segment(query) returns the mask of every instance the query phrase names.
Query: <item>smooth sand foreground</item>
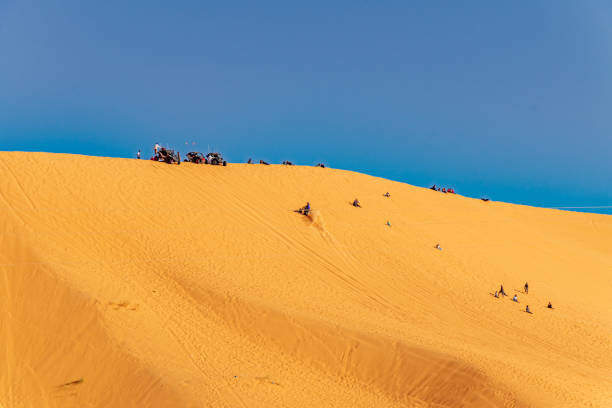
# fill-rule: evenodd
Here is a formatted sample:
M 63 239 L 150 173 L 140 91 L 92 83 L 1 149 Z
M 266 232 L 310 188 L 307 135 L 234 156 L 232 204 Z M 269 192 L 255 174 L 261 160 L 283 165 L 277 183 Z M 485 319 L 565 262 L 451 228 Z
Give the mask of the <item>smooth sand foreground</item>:
M 0 329 L 0 407 L 329 407 L 612 407 L 612 216 L 565 212 L 470 199 L 347 171 L 317 168 L 234 164 L 224 167 L 39 153 L 0 153 Z M 314 209 L 311 219 L 293 212 L 308 200 Z M 510 297 L 496 300 L 491 294 L 503 284 Z M 358 196 L 364 208 L 349 205 Z M 521 293 L 526 280 L 530 294 Z M 509 300 L 517 292 L 519 304 Z M 534 314 L 523 312 L 528 303 Z M 545 308 L 550 299 L 555 310 Z

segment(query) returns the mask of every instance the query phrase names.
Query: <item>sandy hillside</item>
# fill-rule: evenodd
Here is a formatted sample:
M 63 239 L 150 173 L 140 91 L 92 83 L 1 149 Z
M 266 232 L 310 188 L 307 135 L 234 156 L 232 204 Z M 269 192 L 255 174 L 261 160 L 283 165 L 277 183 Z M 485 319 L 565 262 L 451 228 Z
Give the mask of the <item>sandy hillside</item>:
M 499 407 L 612 407 L 612 217 L 533 208 L 449 195 L 352 172 L 321 168 L 234 164 L 224 167 L 37 153 L 0 153 L 0 329 L 0 406 L 7 407 Z M 292 212 L 308 201 L 314 206 L 312 219 Z M 502 283 L 510 297 L 498 300 L 491 295 Z M 358 196 L 364 208 L 349 205 Z M 526 280 L 530 294 L 521 293 Z M 519 304 L 509 300 L 517 292 Z M 534 314 L 523 312 L 528 303 Z M 545 308 L 550 299 L 555 309 Z

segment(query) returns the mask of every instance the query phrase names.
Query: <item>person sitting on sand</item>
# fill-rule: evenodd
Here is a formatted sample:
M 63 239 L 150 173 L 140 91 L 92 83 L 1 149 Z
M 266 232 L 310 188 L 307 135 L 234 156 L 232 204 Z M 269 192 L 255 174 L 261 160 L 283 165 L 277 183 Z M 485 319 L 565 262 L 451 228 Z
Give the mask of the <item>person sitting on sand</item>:
M 431 187 L 429 188 L 433 190 L 436 191 L 437 189 L 437 188 L 435 184 Z
M 549 300 L 547 308 L 552 309 L 553 309 L 553 307 L 550 301 Z
M 448 192 L 446 190 L 446 188 L 442 188 L 442 192 L 444 193 Z
M 387 191 L 384 195 L 384 197 L 390 197 L 390 193 L 388 192 Z
M 442 249 L 439 243 L 437 243 L 434 248 L 439 250 L 443 250 Z
M 353 205 L 355 207 L 361 207 L 359 200 L 356 198 L 353 202 L 352 206 Z
M 495 298 L 499 298 L 499 296 L 498 291 L 495 291 L 494 296 Z
M 389 221 L 387 221 L 386 225 L 390 227 L 391 227 L 391 225 Z
M 513 298 L 512 299 L 514 302 L 518 302 L 518 298 L 516 294 L 515 294 Z
M 311 209 L 309 201 L 308 203 L 307 201 L 306 205 L 298 210 L 297 211 L 297 212 L 307 216 L 309 215 Z
M 252 164 L 252 158 L 249 158 L 247 162 L 247 164 Z

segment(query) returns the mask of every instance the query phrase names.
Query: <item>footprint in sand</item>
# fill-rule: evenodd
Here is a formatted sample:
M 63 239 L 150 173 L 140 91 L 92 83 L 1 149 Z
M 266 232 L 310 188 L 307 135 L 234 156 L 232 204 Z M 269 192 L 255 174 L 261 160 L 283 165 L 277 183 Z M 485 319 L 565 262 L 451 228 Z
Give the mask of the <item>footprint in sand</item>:
M 270 379 L 269 376 L 264 376 L 266 377 L 255 377 L 255 381 L 256 380 L 261 383 L 266 384 L 270 384 L 280 386 L 280 384 Z
M 111 307 L 115 310 L 126 309 L 126 310 L 137 311 L 139 308 L 139 304 L 130 304 L 129 302 L 123 301 L 121 302 L 109 302 L 108 301 L 107 306 Z

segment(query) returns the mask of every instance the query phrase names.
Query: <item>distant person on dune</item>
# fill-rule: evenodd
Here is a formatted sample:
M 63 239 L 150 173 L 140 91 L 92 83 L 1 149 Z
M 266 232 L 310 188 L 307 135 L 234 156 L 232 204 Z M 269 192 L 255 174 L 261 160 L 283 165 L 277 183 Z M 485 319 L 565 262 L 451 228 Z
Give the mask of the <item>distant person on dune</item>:
M 549 300 L 547 308 L 552 309 L 553 309 L 553 307 L 550 301 Z
M 355 207 L 361 207 L 359 200 L 356 198 L 353 202 L 352 206 L 353 205 Z
M 391 227 L 391 225 L 389 221 L 387 221 L 386 225 L 390 227 Z
M 157 155 L 159 151 L 161 146 L 160 147 L 159 143 L 155 143 L 154 147 L 154 151 L 156 155 Z
M 494 296 L 495 298 L 499 298 L 499 296 L 498 291 L 495 291 Z
M 137 159 L 139 159 L 140 161 L 141 155 L 141 150 L 139 149 L 137 153 Z
M 530 310 L 528 305 L 526 305 L 526 310 L 525 311 L 530 314 L 532 314 L 532 312 Z
M 247 164 L 252 164 L 252 158 L 249 158 L 247 162 Z
M 507 295 L 504 290 L 503 285 L 500 285 L 500 289 L 499 291 L 500 295 L 507 296 Z
M 307 216 L 310 214 L 311 208 L 309 201 L 308 203 L 307 201 L 306 205 L 297 210 L 294 211 Z
M 384 195 L 384 197 L 390 197 L 390 193 L 388 192 L 387 191 Z
M 514 302 L 518 302 L 518 298 L 516 294 L 515 294 L 512 299 Z
M 439 243 L 437 243 L 434 248 L 439 250 L 443 250 L 442 249 Z
M 438 190 L 437 189 L 436 185 L 435 184 L 429 188 L 432 189 L 434 191 Z
M 524 285 L 524 291 L 527 295 L 528 293 L 528 285 L 527 281 Z

